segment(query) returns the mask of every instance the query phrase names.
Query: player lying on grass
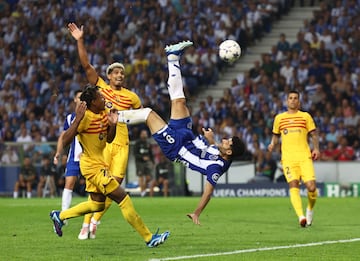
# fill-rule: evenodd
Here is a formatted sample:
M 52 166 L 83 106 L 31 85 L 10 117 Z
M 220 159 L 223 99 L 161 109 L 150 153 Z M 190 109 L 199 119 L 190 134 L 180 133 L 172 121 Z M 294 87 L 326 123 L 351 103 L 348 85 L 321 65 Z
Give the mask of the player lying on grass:
M 167 55 L 169 75 L 168 82 L 168 89 L 171 101 L 171 118 L 168 124 L 155 112 L 149 108 L 145 108 L 136 110 L 119 111 L 118 121 L 130 124 L 137 124 L 145 122 L 149 128 L 153 137 L 157 142 L 166 156 L 171 160 L 176 162 L 180 162 L 192 169 L 199 172 L 207 177 L 205 188 L 199 203 L 194 212 L 186 215 L 196 224 L 200 225 L 199 217 L 202 212 L 210 200 L 215 187 L 220 176 L 224 174 L 230 166 L 234 157 L 241 156 L 245 149 L 244 143 L 236 136 L 227 139 L 225 138 L 219 143 L 215 142 L 213 133 L 211 129 L 207 130 L 203 129 L 204 135 L 195 136 L 192 131 L 192 122 L 189 111 L 186 104 L 179 61 L 181 55 L 185 49 L 193 44 L 189 40 L 168 46 L 165 49 Z
M 162 243 L 168 238 L 169 234 L 167 231 L 161 234 L 152 234 L 136 211 L 133 205 L 130 197 L 120 185 L 116 178 L 113 177 L 109 171 L 103 153 L 107 142 L 112 142 L 115 136 L 118 115 L 117 111 L 111 110 L 108 115 L 105 110 L 105 99 L 96 86 L 90 85 L 81 93 L 80 100 L 86 102 L 87 109 L 80 117 L 78 114 L 67 132 L 75 137 L 76 133 L 83 150 L 83 152 L 80 158 L 80 166 L 81 172 L 86 180 L 86 191 L 89 192 L 90 200 L 81 203 L 66 210 L 61 211 L 51 211 L 50 216 L 54 224 L 54 230 L 58 236 L 62 236 L 62 227 L 66 219 L 77 217 L 85 214 L 104 210 L 106 197 L 109 197 L 117 203 L 125 219 L 139 234 L 144 240 L 148 247 L 155 247 Z

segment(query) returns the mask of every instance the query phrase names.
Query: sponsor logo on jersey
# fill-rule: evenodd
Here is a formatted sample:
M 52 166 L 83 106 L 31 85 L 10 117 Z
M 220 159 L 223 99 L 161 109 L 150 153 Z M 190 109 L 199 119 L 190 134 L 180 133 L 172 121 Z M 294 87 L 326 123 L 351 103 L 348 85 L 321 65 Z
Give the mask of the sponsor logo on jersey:
M 217 155 L 210 155 L 209 158 L 211 160 L 216 160 L 220 157 Z

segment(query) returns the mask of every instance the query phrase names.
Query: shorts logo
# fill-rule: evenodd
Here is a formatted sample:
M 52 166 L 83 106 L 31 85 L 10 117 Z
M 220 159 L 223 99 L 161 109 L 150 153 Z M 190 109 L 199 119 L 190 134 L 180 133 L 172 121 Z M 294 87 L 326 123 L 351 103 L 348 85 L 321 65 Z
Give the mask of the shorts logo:
M 105 106 L 110 109 L 113 107 L 113 106 L 112 102 L 109 101 L 105 103 Z
M 284 129 L 283 132 L 285 135 L 288 134 L 288 130 L 286 129 Z
M 192 122 L 188 122 L 190 123 L 187 123 L 187 127 L 188 129 L 192 129 Z
M 220 174 L 216 173 L 214 173 L 211 178 L 215 183 L 217 182 L 220 177 Z

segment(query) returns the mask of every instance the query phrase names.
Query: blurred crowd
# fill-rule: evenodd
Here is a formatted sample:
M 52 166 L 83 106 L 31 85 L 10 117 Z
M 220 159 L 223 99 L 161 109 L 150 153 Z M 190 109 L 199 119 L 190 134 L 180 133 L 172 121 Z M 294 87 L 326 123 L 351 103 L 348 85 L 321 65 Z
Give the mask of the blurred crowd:
M 296 89 L 301 92 L 301 109 L 308 112 L 313 116 L 319 131 L 320 138 L 321 160 L 326 161 L 343 161 L 360 160 L 360 30 L 360 1 L 352 0 L 338 0 L 334 1 L 321 1 L 318 8 L 311 19 L 305 19 L 302 26 L 297 34 L 297 39 L 294 43 L 288 41 L 285 34 L 280 34 L 276 45 L 269 47 L 269 52 L 263 54 L 248 71 L 239 74 L 225 91 L 221 99 L 215 100 L 210 96 L 199 104 L 199 109 L 193 116 L 199 132 L 203 126 L 215 129 L 218 135 L 218 140 L 225 136 L 240 135 L 246 142 L 250 153 L 246 156 L 258 160 L 265 160 L 267 147 L 271 140 L 272 124 L 275 114 L 286 110 L 286 95 L 289 89 Z M 274 156 L 275 160 L 279 160 L 279 150 Z
M 84 27 L 90 62 L 97 68 L 99 74 L 105 76 L 106 67 L 114 61 L 123 62 L 126 70 L 126 86 L 139 95 L 144 106 L 150 106 L 165 118 L 169 117 L 170 105 L 166 87 L 167 75 L 164 47 L 168 44 L 190 38 L 195 44 L 182 59 L 182 69 L 187 95 L 191 100 L 208 86 L 216 84 L 222 72 L 226 71 L 228 65 L 219 60 L 217 53 L 218 44 L 225 39 L 234 39 L 240 44 L 244 53 L 270 32 L 273 22 L 286 14 L 295 2 L 291 0 L 246 0 L 242 1 L 220 0 L 161 0 L 155 1 L 83 0 L 12 0 L 0 1 L 0 126 L 1 142 L 33 142 L 33 145 L 23 145 L 23 151 L 39 163 L 45 154 L 51 154 L 54 148 L 43 142 L 56 142 L 63 125 L 66 114 L 73 111 L 72 96 L 87 83 L 78 58 L 76 44 L 67 30 L 67 24 L 72 21 Z M 341 150 L 340 155 L 330 152 L 322 160 L 360 160 L 360 138 L 359 114 L 360 110 L 359 59 L 360 32 L 359 27 L 359 0 L 323 0 L 311 20 L 305 20 L 296 42 L 288 42 L 284 34 L 280 35 L 278 44 L 269 48 L 269 52 L 263 55 L 248 72 L 238 74 L 220 100 L 215 100 L 210 96 L 199 104 L 199 110 L 193 111 L 194 131 L 199 132 L 203 126 L 214 130 L 218 139 L 226 135 L 240 135 L 246 141 L 249 151 L 247 159 L 264 152 L 270 140 L 273 115 L 285 109 L 284 98 L 287 90 L 295 88 L 302 92 L 302 108 L 312 114 L 315 119 L 320 132 L 322 151 Z M 1 148 L 1 160 L 3 164 L 20 160 L 14 148 Z M 131 140 L 138 139 L 139 127 L 130 128 Z M 343 146 L 351 156 L 347 157 L 342 151 Z

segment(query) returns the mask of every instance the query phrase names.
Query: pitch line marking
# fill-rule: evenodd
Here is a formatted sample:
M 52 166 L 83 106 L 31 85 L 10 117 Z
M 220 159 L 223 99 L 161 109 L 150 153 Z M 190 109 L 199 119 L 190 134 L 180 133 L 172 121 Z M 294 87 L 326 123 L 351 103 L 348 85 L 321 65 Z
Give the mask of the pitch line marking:
M 231 255 L 236 254 L 247 253 L 263 251 L 267 251 L 283 249 L 296 248 L 305 247 L 309 247 L 323 245 L 342 243 L 348 243 L 353 242 L 360 241 L 360 238 L 352 238 L 354 239 L 349 239 L 330 241 L 326 241 L 318 242 L 303 244 L 299 244 L 284 246 L 267 247 L 261 248 L 247 249 L 239 250 L 228 252 L 224 252 L 208 254 L 202 254 L 187 256 L 170 257 L 166 258 L 152 259 L 154 258 L 148 260 L 150 261 L 159 261 L 176 260 L 180 260 L 194 258 L 209 257 L 216 256 Z

